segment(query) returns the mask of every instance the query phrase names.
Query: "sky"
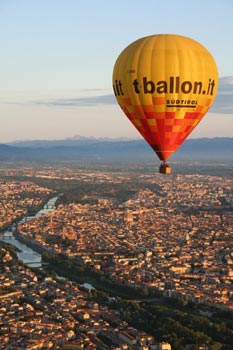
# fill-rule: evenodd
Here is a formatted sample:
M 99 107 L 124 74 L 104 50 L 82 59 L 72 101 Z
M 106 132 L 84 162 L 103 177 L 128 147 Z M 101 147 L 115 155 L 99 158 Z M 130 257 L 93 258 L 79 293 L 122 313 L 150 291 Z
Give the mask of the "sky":
M 218 94 L 214 103 L 210 110 L 189 138 L 208 137 L 233 137 L 233 0 L 198 0 L 194 1 L 178 0 L 174 1 L 148 0 L 84 0 L 0 0 L 0 144 L 16 140 L 63 139 L 78 136 L 105 138 L 141 138 L 138 132 L 125 116 L 115 100 L 112 87 L 112 73 L 114 64 L 121 51 L 132 42 L 147 35 L 166 33 L 178 34 L 190 37 L 204 45 L 212 54 L 217 64 L 220 78 Z

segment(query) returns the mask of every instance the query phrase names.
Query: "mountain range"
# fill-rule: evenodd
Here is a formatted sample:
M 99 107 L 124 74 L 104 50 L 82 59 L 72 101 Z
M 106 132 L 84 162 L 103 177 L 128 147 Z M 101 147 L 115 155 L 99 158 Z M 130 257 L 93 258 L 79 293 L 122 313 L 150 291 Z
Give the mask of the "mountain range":
M 75 137 L 63 140 L 44 140 L 22 141 L 17 141 L 6 144 L 0 144 L 0 161 L 8 162 L 25 161 L 51 161 L 55 162 L 64 161 L 93 160 L 102 161 L 153 161 L 158 160 L 153 151 L 144 140 L 110 139 L 104 139 L 81 137 Z M 223 162 L 231 163 L 233 159 L 233 138 L 200 138 L 187 140 L 171 158 L 171 161 L 184 161 Z

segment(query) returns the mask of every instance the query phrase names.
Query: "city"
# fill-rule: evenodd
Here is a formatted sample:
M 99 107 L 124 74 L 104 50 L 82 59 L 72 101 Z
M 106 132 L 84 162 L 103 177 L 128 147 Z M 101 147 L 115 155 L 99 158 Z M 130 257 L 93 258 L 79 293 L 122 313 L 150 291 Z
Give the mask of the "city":
M 184 304 L 199 304 L 201 315 L 211 317 L 217 308 L 221 312 L 233 312 L 233 293 L 232 289 L 233 273 L 232 208 L 233 204 L 232 187 L 232 179 L 226 177 L 199 175 L 173 175 L 169 177 L 140 172 L 83 169 L 50 167 L 42 169 L 24 168 L 19 170 L 5 169 L 1 170 L 1 216 L 2 228 L 19 218 L 14 233 L 18 239 L 42 254 L 44 261 L 56 263 L 56 258 L 60 256 L 68 259 L 70 266 L 81 265 L 95 273 L 102 282 L 102 290 L 108 291 L 108 287 L 104 288 L 106 281 L 137 290 L 143 290 L 143 298 L 180 300 Z M 167 337 L 157 339 L 151 334 L 138 329 L 127 322 L 119 311 L 113 309 L 114 300 L 103 304 L 93 293 L 80 287 L 80 284 L 57 280 L 50 276 L 43 276 L 23 265 L 12 263 L 17 258 L 2 246 L 1 293 L 1 320 L 3 326 L 1 333 L 3 348 L 16 349 L 13 344 L 20 344 L 19 333 L 27 345 L 20 345 L 24 349 L 165 349 L 194 349 L 194 345 L 184 342 L 177 346 L 173 340 Z M 26 216 L 27 212 L 39 207 L 54 196 L 58 197 L 55 209 L 43 215 Z M 220 342 L 212 342 L 204 337 L 196 349 L 229 349 L 221 346 Z M 24 181 L 14 180 L 17 172 Z M 8 337 L 13 332 L 14 337 Z

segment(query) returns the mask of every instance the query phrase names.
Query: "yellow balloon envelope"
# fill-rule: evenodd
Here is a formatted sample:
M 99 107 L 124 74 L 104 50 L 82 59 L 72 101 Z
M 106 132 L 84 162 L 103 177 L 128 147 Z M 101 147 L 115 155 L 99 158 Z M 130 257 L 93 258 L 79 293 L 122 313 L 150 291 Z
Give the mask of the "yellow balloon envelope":
M 187 37 L 171 34 L 160 34 L 142 38 L 134 42 L 124 49 L 117 59 L 113 71 L 113 87 L 116 98 L 119 104 L 128 118 L 156 153 L 160 159 L 165 162 L 174 151 L 178 148 L 197 125 L 209 109 L 214 100 L 217 91 L 218 79 L 217 67 L 213 58 L 206 48 L 199 43 Z

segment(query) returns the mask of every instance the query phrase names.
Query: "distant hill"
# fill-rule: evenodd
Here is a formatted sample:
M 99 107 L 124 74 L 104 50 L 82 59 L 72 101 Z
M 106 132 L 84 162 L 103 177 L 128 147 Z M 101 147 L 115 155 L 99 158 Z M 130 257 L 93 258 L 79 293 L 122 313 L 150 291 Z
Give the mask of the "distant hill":
M 65 146 L 72 147 L 76 146 L 93 144 L 101 142 L 128 141 L 127 139 L 120 139 L 104 138 L 84 137 L 79 135 L 73 136 L 75 137 L 59 140 L 32 140 L 14 141 L 8 144 L 14 146 L 19 147 L 40 148 L 45 148 L 56 147 Z
M 70 139 L 49 141 L 50 140 L 21 141 L 13 142 L 9 144 L 0 144 L 0 161 L 5 161 L 9 162 L 14 161 L 57 161 L 96 160 L 110 161 L 108 160 L 117 161 L 154 161 L 156 158 L 153 151 L 144 140 L 132 140 L 98 139 L 92 138 L 78 137 Z M 171 156 L 170 161 L 185 161 L 224 162 L 232 163 L 233 159 L 233 138 L 201 138 L 199 139 L 191 139 L 186 141 L 175 154 Z

